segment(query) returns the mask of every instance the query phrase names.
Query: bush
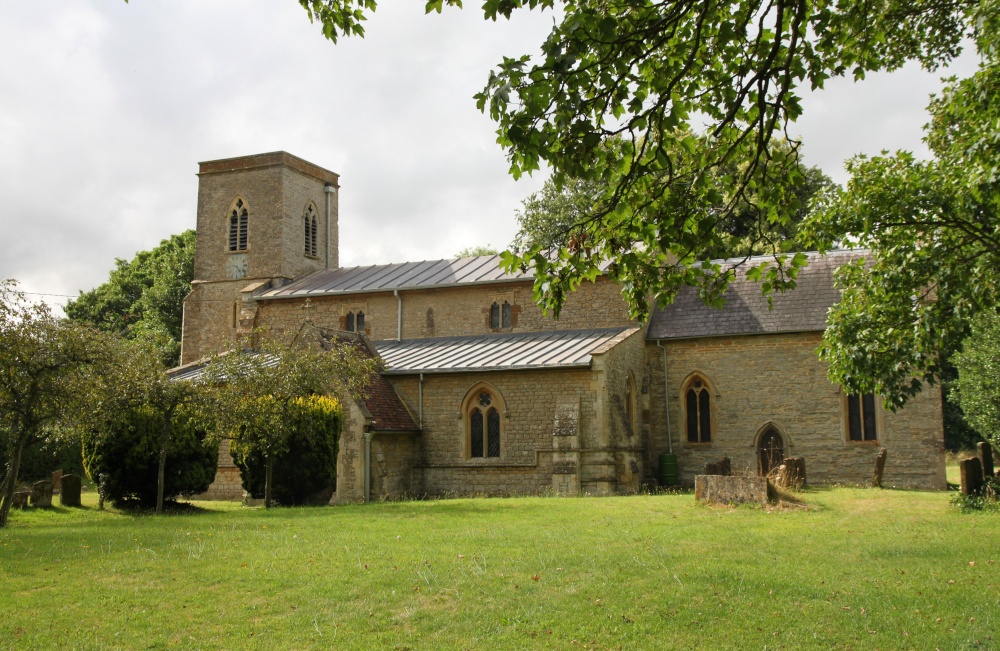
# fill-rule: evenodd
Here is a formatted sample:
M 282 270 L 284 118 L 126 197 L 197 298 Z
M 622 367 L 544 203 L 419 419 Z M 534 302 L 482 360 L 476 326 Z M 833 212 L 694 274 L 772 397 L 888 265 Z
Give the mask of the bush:
M 105 474 L 107 498 L 115 502 L 137 502 L 144 507 L 156 505 L 160 431 L 159 421 L 151 411 L 141 408 L 132 412 L 117 425 L 85 437 L 83 447 L 84 467 L 89 477 L 96 483 L 101 474 Z M 206 491 L 214 479 L 218 461 L 218 446 L 207 441 L 205 432 L 198 428 L 188 413 L 181 411 L 174 416 L 174 431 L 168 449 L 165 468 L 164 497 L 165 501 Z
M 283 505 L 298 505 L 307 503 L 312 496 L 336 485 L 336 466 L 341 428 L 341 407 L 335 398 L 323 396 L 311 396 L 297 401 L 293 418 L 297 424 L 295 432 L 286 442 L 285 451 L 275 459 L 272 480 L 272 498 Z M 266 473 L 265 459 L 262 451 L 250 445 L 233 441 L 230 447 L 235 464 L 239 467 L 244 489 L 256 500 L 264 497 Z
M 951 498 L 951 505 L 964 513 L 980 511 L 1000 513 L 1000 476 L 986 477 L 981 495 L 967 495 L 960 492 Z

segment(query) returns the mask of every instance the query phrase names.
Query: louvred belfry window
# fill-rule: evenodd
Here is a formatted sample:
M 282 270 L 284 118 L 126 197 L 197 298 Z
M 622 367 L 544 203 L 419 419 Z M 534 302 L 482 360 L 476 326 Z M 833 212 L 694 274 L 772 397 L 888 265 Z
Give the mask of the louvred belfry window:
M 304 255 L 311 257 L 317 257 L 318 245 L 318 235 L 316 209 L 310 203 L 303 218 L 304 226 Z
M 248 247 L 248 207 L 241 198 L 236 200 L 230 213 L 229 230 L 229 251 L 246 251 Z

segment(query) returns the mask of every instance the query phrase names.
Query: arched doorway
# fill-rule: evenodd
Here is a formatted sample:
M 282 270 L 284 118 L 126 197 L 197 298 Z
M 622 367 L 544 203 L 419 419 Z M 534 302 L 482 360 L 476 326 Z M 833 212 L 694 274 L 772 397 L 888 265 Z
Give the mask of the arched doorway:
M 772 427 L 767 429 L 760 437 L 758 441 L 758 455 L 760 474 L 764 476 L 768 475 L 771 471 L 781 465 L 784 458 L 784 442 L 777 430 Z

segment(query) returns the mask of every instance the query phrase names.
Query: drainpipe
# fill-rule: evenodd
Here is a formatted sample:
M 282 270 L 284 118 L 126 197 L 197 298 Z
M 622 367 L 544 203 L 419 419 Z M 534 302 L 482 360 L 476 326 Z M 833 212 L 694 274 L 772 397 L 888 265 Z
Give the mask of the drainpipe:
M 401 342 L 402 322 L 402 299 L 398 289 L 394 289 L 393 292 L 397 299 L 397 342 Z
M 373 437 L 373 432 L 367 430 L 364 434 L 365 447 L 364 466 L 364 502 L 366 503 L 370 502 L 371 458 L 371 441 Z
M 418 400 L 418 409 L 419 427 L 422 431 L 423 396 L 424 374 L 420 373 L 419 377 Z
M 663 371 L 664 379 L 665 401 L 665 418 L 668 440 L 668 452 L 672 454 L 672 436 L 670 423 L 669 406 L 669 384 L 667 378 L 667 354 L 666 349 L 662 344 L 662 340 L 657 340 L 657 345 L 661 348 L 663 357 Z
M 336 188 L 331 183 L 325 183 L 324 190 L 326 201 L 326 226 L 325 269 L 330 270 L 330 249 L 331 245 L 330 241 L 331 233 L 331 212 L 332 194 L 336 192 Z

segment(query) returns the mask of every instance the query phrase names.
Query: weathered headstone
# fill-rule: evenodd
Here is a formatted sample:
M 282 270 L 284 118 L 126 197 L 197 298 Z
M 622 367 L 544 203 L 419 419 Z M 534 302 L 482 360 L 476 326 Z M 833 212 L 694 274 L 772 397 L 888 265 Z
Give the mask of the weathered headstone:
M 738 476 L 696 475 L 695 480 L 695 501 L 703 501 L 711 503 L 736 504 L 751 503 L 768 504 L 768 485 L 767 478 L 755 476 Z
M 60 505 L 65 506 L 77 507 L 81 506 L 81 479 L 78 475 L 68 474 L 62 477 L 62 490 L 60 494 Z
M 40 508 L 48 508 L 52 506 L 52 482 L 47 480 L 35 482 L 32 486 L 31 499 L 31 505 Z
M 54 494 L 60 493 L 62 484 L 61 483 L 63 475 L 63 471 L 61 469 L 53 472 L 52 475 L 52 485 Z
M 800 457 L 789 457 L 784 459 L 779 469 L 777 480 L 778 485 L 784 488 L 793 488 L 797 489 L 806 484 L 806 474 L 804 458 Z
M 23 509 L 27 508 L 29 502 L 29 498 L 31 494 L 30 491 L 24 490 L 18 490 L 14 492 L 12 502 L 12 508 L 16 508 Z
M 887 449 L 881 448 L 878 453 L 876 459 L 875 468 L 873 474 L 872 482 L 871 486 L 874 488 L 882 488 L 882 479 L 887 456 Z
M 705 475 L 726 476 L 731 476 L 731 460 L 726 456 L 725 456 L 717 462 L 711 463 L 707 463 L 705 467 Z
M 995 473 L 994 470 L 994 463 L 992 446 L 987 442 L 984 441 L 977 444 L 977 450 L 981 465 L 984 478 L 993 477 Z
M 982 465 L 978 457 L 972 457 L 959 461 L 959 465 L 961 480 L 961 492 L 966 495 L 977 495 L 981 494 L 983 485 L 983 478 Z

